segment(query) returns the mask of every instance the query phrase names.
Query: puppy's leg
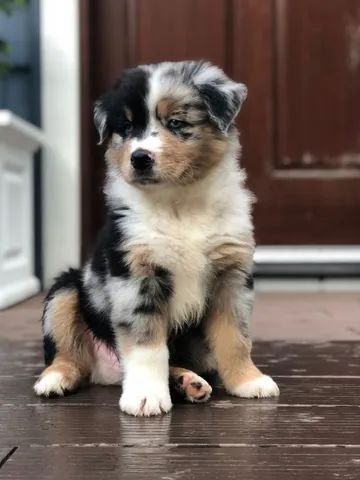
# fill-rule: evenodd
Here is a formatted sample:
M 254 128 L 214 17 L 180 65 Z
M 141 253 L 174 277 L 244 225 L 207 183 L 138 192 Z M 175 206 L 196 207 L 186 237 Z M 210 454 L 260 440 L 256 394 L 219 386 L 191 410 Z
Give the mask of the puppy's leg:
M 184 368 L 176 367 L 170 367 L 170 383 L 179 393 L 185 397 L 188 401 L 196 403 L 206 402 L 210 398 L 212 391 L 212 387 L 203 378 L 192 371 Z
M 70 286 L 51 293 L 45 301 L 43 321 L 45 360 L 49 366 L 44 370 L 34 386 L 35 393 L 42 396 L 61 395 L 74 390 L 89 376 L 92 362 L 92 354 L 86 333 L 86 326 L 80 316 L 77 291 Z
M 169 355 L 166 340 L 166 325 L 164 319 L 161 315 L 151 315 L 151 318 L 135 319 L 130 331 L 117 330 L 117 340 L 124 368 L 123 391 L 119 404 L 122 411 L 135 416 L 150 416 L 168 412 L 172 406 L 169 389 Z M 143 327 L 142 322 L 146 323 L 146 331 L 142 332 Z
M 248 332 L 248 324 L 252 309 L 253 298 L 252 285 L 244 267 L 248 270 L 251 259 L 251 248 L 248 254 L 246 248 L 239 249 L 235 247 L 231 249 L 226 248 L 227 255 L 217 252 L 220 264 L 224 269 L 219 277 L 217 289 L 214 295 L 214 302 L 204 326 L 207 339 L 216 361 L 218 370 L 227 391 L 234 395 L 247 398 L 256 398 L 279 396 L 279 390 L 275 382 L 268 375 L 263 375 L 253 363 L 251 356 L 251 342 Z
M 134 296 L 129 295 L 126 300 L 127 318 L 117 324 L 116 333 L 117 342 L 124 370 L 123 391 L 119 404 L 122 411 L 137 416 L 144 416 L 157 415 L 169 411 L 172 407 L 169 389 L 169 353 L 167 345 L 168 325 L 167 318 L 168 302 L 172 292 L 172 281 L 170 273 L 162 268 L 151 264 L 147 250 L 140 248 L 132 251 L 129 260 L 132 276 L 129 282 Z M 119 319 L 122 315 L 123 308 L 119 308 Z

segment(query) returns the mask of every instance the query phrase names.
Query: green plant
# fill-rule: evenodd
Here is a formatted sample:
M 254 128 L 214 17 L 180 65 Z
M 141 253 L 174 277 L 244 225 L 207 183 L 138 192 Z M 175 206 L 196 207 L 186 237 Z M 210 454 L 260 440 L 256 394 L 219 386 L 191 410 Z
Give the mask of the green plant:
M 10 70 L 11 66 L 9 59 L 9 55 L 11 51 L 10 45 L 4 40 L 0 38 L 0 77 L 6 74 Z M 10 16 L 14 8 L 25 5 L 27 2 L 27 0 L 0 0 L 0 12 L 2 12 L 9 16 Z

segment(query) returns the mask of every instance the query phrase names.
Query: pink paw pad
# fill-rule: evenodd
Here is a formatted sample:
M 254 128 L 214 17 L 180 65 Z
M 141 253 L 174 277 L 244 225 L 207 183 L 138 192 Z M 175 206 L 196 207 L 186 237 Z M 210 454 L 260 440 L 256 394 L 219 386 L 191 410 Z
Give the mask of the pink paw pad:
M 192 372 L 187 372 L 180 376 L 178 380 L 179 386 L 184 393 L 187 399 L 192 402 L 204 402 L 208 400 L 212 392 L 212 388 L 203 378 Z

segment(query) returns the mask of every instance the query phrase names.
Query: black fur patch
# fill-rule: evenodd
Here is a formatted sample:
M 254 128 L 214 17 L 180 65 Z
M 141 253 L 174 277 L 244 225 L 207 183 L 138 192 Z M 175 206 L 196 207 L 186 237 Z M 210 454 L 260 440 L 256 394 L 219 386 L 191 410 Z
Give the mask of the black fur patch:
M 134 314 L 151 315 L 162 312 L 161 311 L 161 305 L 152 298 L 148 297 L 150 298 L 147 298 L 147 301 L 142 301 L 134 310 Z
M 180 365 L 191 370 L 195 370 L 198 374 L 202 375 L 205 371 L 202 364 L 202 359 L 208 356 L 210 351 L 204 335 L 202 323 L 197 324 L 186 326 L 180 330 L 175 330 L 170 333 L 168 340 L 168 345 L 170 357 L 169 361 L 170 365 Z
M 57 277 L 55 279 L 53 284 L 49 290 L 45 298 L 45 304 L 52 299 L 57 292 L 63 289 L 74 290 L 78 290 L 81 282 L 81 274 L 80 270 L 71 268 L 69 270 L 62 273 Z
M 120 223 L 123 214 L 110 214 L 105 225 L 99 234 L 92 261 L 92 270 L 104 281 L 107 273 L 115 277 L 130 278 L 130 270 L 128 265 L 125 260 L 126 251 L 120 249 L 123 241 L 123 234 L 121 230 Z
M 157 265 L 154 269 L 154 277 L 147 278 L 142 281 L 142 285 L 140 289 L 140 294 L 151 294 L 152 287 L 151 283 L 156 281 L 156 292 L 160 301 L 165 301 L 172 295 L 173 291 L 173 283 L 170 272 L 164 268 Z M 151 278 L 153 282 L 148 282 Z
M 52 338 L 49 335 L 45 334 L 43 338 L 44 357 L 45 365 L 47 366 L 51 364 L 57 352 L 56 345 Z
M 213 118 L 219 119 L 217 123 L 224 126 L 230 124 L 231 121 L 234 115 L 234 110 L 232 107 L 232 103 L 229 99 L 228 95 L 222 92 L 214 85 L 206 84 L 199 87 L 199 91 L 206 104 L 207 104 L 210 111 L 210 120 Z
M 139 294 L 141 298 L 140 302 L 134 311 L 134 314 L 152 315 L 161 312 L 163 306 L 173 293 L 173 283 L 170 272 L 161 267 L 158 266 L 154 268 L 154 275 L 142 279 L 139 290 Z
M 94 337 L 103 342 L 110 348 L 115 349 L 115 336 L 110 317 L 110 307 L 104 311 L 99 311 L 93 306 L 88 293 L 85 287 L 81 286 L 79 293 L 80 310 L 83 315 L 83 319 L 94 336 Z
M 105 131 L 103 136 L 109 135 L 110 137 L 114 132 L 124 138 L 129 137 L 140 137 L 146 129 L 149 118 L 149 113 L 145 101 L 148 91 L 148 79 L 149 75 L 147 71 L 140 67 L 132 69 L 126 70 L 122 77 L 117 81 L 112 90 L 105 94 L 97 103 L 95 108 L 101 112 L 100 116 L 105 115 Z M 130 123 L 125 114 L 125 107 L 131 112 L 132 118 Z M 99 128 L 100 121 L 97 127 Z
M 96 244 L 92 258 L 91 265 L 92 270 L 96 273 L 99 278 L 104 282 L 106 275 L 108 271 L 108 266 L 106 253 L 107 235 L 105 227 L 104 226 L 98 235 Z
M 246 288 L 250 290 L 253 290 L 254 288 L 254 279 L 252 274 L 248 274 L 246 278 L 245 285 Z

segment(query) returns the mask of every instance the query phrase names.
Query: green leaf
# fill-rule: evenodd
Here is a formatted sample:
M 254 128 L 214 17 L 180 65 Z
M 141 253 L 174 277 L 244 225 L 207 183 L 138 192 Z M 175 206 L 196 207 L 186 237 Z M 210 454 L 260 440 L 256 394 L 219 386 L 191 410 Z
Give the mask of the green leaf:
M 10 63 L 6 62 L 4 62 L 0 61 L 0 78 L 4 76 L 8 73 L 9 73 L 11 67 Z
M 29 0 L 0 0 L 0 11 L 4 12 L 7 15 L 11 15 L 12 11 L 15 7 L 21 7 L 27 4 Z
M 2 40 L 0 40 L 0 53 L 6 55 L 7 55 L 11 52 L 11 48 L 9 44 L 6 42 Z

